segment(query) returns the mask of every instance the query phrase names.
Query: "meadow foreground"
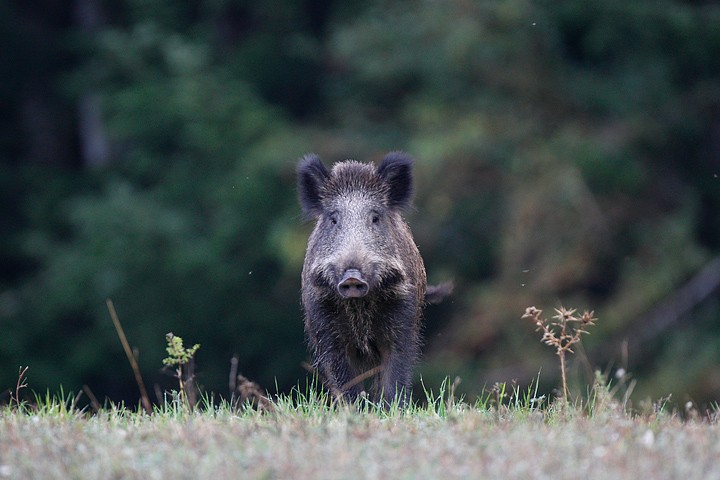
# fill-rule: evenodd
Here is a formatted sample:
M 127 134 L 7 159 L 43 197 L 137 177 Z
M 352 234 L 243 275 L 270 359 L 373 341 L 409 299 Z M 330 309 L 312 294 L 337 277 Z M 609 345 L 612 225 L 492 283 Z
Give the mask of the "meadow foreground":
M 700 420 L 682 421 L 668 413 L 639 417 L 611 411 L 593 415 L 553 414 L 536 410 L 484 409 L 461 405 L 446 409 L 428 408 L 405 413 L 361 412 L 345 408 L 321 409 L 285 404 L 263 414 L 252 411 L 237 414 L 228 408 L 191 413 L 170 410 L 149 414 L 111 410 L 90 415 L 49 408 L 35 412 L 6 408 L 0 411 L 0 478 L 158 479 L 211 478 L 335 478 L 484 478 L 683 479 L 720 478 L 720 429 L 716 421 Z

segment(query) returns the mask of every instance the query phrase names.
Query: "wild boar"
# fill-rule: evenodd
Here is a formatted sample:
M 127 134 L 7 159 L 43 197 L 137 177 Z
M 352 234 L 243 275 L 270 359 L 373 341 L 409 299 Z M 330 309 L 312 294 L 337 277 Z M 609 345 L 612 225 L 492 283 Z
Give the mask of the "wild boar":
M 411 202 L 413 190 L 412 159 L 403 152 L 391 152 L 376 166 L 351 160 L 336 163 L 329 172 L 317 155 L 309 154 L 302 159 L 297 167 L 299 200 L 305 217 L 317 220 L 308 242 L 302 274 L 302 303 L 305 314 L 305 332 L 317 368 L 333 393 L 352 401 L 362 392 L 364 376 L 373 377 L 370 393 L 373 399 L 387 404 L 397 398 L 404 403 L 411 388 L 413 369 L 419 357 L 422 311 L 426 303 L 434 303 L 450 292 L 450 284 L 427 288 L 424 264 L 409 227 L 401 215 Z

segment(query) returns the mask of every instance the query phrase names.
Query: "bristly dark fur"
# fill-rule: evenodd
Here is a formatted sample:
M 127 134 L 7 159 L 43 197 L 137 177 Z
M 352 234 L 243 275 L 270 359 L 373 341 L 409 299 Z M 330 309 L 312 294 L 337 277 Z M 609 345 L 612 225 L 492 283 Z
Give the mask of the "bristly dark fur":
M 385 157 L 378 167 L 349 160 L 335 164 L 329 172 L 316 155 L 306 155 L 297 166 L 299 198 L 305 215 L 318 220 L 309 239 L 302 276 L 302 300 L 305 313 L 305 331 L 317 367 L 333 392 L 352 400 L 362 391 L 363 383 L 357 379 L 369 372 L 374 372 L 371 393 L 374 399 L 389 402 L 398 397 L 402 402 L 411 387 L 413 368 L 419 356 L 422 310 L 426 303 L 440 298 L 450 291 L 444 286 L 427 289 L 425 269 L 409 228 L 401 216 L 401 211 L 410 205 L 412 197 L 412 159 L 405 153 L 393 152 Z M 347 295 L 342 288 L 349 277 L 354 285 L 362 284 L 362 293 Z

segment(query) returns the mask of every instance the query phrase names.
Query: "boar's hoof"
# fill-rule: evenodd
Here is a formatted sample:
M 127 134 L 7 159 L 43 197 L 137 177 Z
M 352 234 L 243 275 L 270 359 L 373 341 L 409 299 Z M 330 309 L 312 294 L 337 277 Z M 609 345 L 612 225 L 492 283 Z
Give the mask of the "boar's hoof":
M 357 269 L 348 269 L 343 275 L 337 287 L 339 294 L 344 298 L 357 298 L 365 296 L 369 290 L 369 285 L 363 278 L 362 274 Z

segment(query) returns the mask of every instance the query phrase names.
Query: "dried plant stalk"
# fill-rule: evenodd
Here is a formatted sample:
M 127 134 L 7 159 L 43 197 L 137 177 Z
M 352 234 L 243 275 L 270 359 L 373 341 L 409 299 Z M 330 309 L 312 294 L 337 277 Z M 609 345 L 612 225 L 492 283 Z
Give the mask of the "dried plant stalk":
M 542 332 L 542 342 L 556 349 L 556 352 L 560 359 L 563 399 L 567 403 L 568 395 L 565 354 L 574 352 L 571 347 L 580 341 L 582 334 L 588 334 L 587 328 L 595 324 L 594 311 L 584 311 L 581 316 L 575 316 L 576 309 L 568 309 L 561 307 L 554 310 L 558 313 L 549 320 L 541 317 L 543 311 L 532 306 L 526 309 L 523 319 L 529 319 L 537 326 L 537 330 Z

